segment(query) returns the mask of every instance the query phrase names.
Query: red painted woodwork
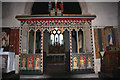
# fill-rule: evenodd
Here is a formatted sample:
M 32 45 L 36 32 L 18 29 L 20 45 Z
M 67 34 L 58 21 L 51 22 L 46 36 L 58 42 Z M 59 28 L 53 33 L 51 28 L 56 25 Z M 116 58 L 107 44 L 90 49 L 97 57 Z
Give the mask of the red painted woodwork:
M 28 19 L 29 18 L 25 19 L 19 19 L 17 20 L 24 21 L 60 21 L 58 20 L 62 21 L 61 20 L 66 21 L 70 20 L 68 21 L 74 21 L 75 20 L 76 21 L 77 20 L 90 21 L 94 19 L 95 18 L 32 18 Z
M 62 22 L 67 21 L 78 21 L 76 20 L 80 21 L 79 20 L 85 21 L 89 21 L 93 20 L 96 16 L 97 15 L 87 15 L 73 16 L 59 16 L 55 17 L 47 16 L 33 15 L 21 15 L 23 16 L 19 15 L 15 17 L 17 18 L 17 19 L 21 21 L 64 21 Z
M 19 55 L 19 29 L 11 29 L 10 34 L 10 44 L 9 51 L 15 52 L 15 55 Z M 13 44 L 13 49 L 12 47 Z

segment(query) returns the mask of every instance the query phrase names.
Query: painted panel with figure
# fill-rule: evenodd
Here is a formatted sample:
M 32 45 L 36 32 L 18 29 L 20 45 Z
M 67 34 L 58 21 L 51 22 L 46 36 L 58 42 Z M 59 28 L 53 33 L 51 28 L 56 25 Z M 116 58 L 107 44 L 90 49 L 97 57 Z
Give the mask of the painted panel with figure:
M 35 64 L 33 65 L 35 66 L 34 69 L 36 70 L 40 70 L 40 57 L 36 57 L 34 61 Z
M 72 56 L 72 68 L 74 72 L 79 72 L 84 71 L 82 72 L 87 71 L 91 72 L 89 71 L 94 72 L 93 69 L 93 61 L 92 63 L 93 59 L 92 61 L 92 55 L 91 54 L 81 53 L 77 54 L 79 53 L 73 53 Z
M 21 70 L 26 70 L 27 68 L 27 58 L 23 57 L 21 60 Z
M 73 57 L 73 69 L 79 69 L 79 58 L 80 57 L 77 56 Z
M 81 56 L 79 57 L 80 61 L 80 69 L 85 69 L 85 64 L 86 66 L 85 61 L 85 56 Z

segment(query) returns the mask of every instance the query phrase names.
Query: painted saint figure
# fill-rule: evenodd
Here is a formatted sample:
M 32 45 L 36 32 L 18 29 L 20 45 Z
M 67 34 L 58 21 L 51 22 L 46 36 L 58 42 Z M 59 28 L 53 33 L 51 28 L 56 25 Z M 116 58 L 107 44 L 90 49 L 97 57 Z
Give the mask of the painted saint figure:
M 40 58 L 36 58 L 35 67 L 35 69 L 40 69 Z
M 73 60 L 73 69 L 78 69 L 78 61 L 77 57 L 74 57 Z
M 26 58 L 23 58 L 22 61 L 22 69 L 26 69 L 26 65 L 25 67 L 26 63 Z
M 33 58 L 28 58 L 28 68 L 33 68 Z
M 92 68 L 91 61 L 91 57 L 88 57 L 87 64 L 87 68 Z
M 80 57 L 80 68 L 83 69 L 85 68 L 85 61 L 84 57 Z

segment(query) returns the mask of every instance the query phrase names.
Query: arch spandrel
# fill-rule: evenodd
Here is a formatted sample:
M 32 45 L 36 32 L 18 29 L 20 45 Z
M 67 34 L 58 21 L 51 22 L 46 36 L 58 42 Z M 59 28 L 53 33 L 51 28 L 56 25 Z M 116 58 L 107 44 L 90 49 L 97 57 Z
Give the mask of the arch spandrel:
M 35 28 L 36 31 L 40 30 L 41 32 L 41 27 L 40 26 L 36 26 L 36 30 Z
M 47 31 L 48 32 L 50 31 L 46 28 L 45 29 L 44 27 L 43 32 Z
M 63 31 L 67 31 L 65 30 L 69 31 L 69 28 L 64 28 Z

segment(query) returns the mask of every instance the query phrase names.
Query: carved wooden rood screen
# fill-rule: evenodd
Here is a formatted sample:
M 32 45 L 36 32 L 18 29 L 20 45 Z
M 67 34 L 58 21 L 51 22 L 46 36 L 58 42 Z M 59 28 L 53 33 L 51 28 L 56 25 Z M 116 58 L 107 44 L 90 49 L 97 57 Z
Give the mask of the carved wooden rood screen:
M 69 15 L 57 16 L 32 15 L 24 15 L 20 16 L 20 15 L 15 17 L 21 22 L 20 33 L 20 45 L 19 49 L 20 55 L 20 73 L 23 74 L 30 74 L 33 72 L 34 72 L 33 74 L 43 74 L 44 72 L 44 66 L 45 60 L 44 62 L 44 57 L 43 46 L 44 48 L 43 42 L 44 32 L 46 29 L 49 33 L 53 30 L 57 28 L 59 30 L 63 33 L 66 29 L 69 33 L 69 53 L 67 54 L 71 55 L 69 57 L 69 64 L 70 70 L 68 71 L 75 72 L 94 72 L 94 64 L 93 44 L 92 30 L 91 21 L 97 16 L 93 15 L 80 15 L 74 16 Z M 36 45 L 39 44 L 39 49 L 36 49 Z M 35 41 L 38 39 L 36 38 L 39 38 L 39 41 Z M 74 39 L 74 36 L 76 36 L 76 39 Z M 39 37 L 35 36 L 38 35 L 39 35 Z M 73 42 L 76 40 L 76 43 Z M 80 34 L 82 34 L 82 38 L 81 36 Z M 29 35 L 31 34 L 32 36 Z M 83 39 L 80 39 L 81 38 Z

